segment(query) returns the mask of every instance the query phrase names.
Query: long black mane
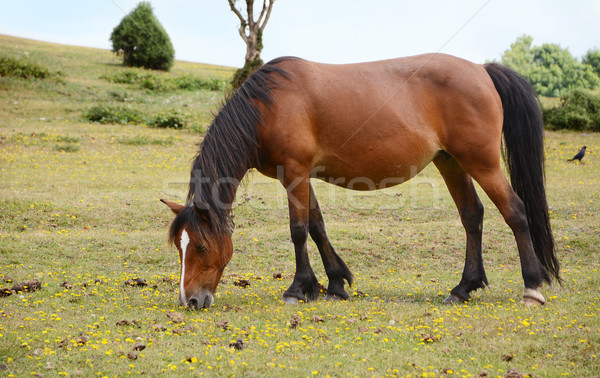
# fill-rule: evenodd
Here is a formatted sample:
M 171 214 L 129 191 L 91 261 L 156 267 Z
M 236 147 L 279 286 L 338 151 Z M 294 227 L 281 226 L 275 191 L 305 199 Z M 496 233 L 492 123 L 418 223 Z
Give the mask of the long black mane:
M 221 237 L 226 234 L 231 226 L 228 213 L 240 181 L 249 169 L 258 165 L 258 128 L 264 121 L 258 104 L 259 102 L 270 108 L 273 102 L 272 90 L 278 87 L 278 83 L 273 74 L 278 74 L 285 78 L 289 78 L 289 73 L 276 64 L 294 58 L 286 57 L 273 60 L 264 65 L 250 76 L 242 85 L 223 105 L 209 128 L 192 165 L 188 197 L 188 207 L 177 216 L 170 229 L 169 237 L 172 241 L 181 227 L 187 224 L 202 237 L 204 242 L 210 242 L 207 228 L 202 226 L 202 217 L 209 221 L 212 234 Z

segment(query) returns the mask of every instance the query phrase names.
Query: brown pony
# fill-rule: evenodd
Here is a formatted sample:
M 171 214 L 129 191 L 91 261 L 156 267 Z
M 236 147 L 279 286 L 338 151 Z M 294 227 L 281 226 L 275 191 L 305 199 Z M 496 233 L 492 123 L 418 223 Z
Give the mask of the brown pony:
M 170 240 L 179 248 L 181 263 L 180 304 L 194 308 L 206 308 L 212 304 L 213 296 L 224 268 L 232 256 L 230 211 L 241 179 L 250 167 L 279 180 L 287 190 L 291 237 L 295 248 L 296 270 L 292 284 L 282 296 L 286 304 L 318 298 L 319 285 L 308 259 L 306 242 L 309 234 L 317 245 L 329 280 L 327 299 L 348 299 L 343 282 L 352 283 L 352 274 L 330 243 L 310 179 L 315 177 L 340 186 L 360 190 L 374 190 L 406 182 L 433 161 L 445 180 L 466 231 L 466 257 L 462 279 L 445 301 L 451 302 L 468 301 L 471 292 L 488 284 L 483 266 L 481 241 L 484 209 L 474 188 L 473 179 L 477 181 L 496 206 L 514 233 L 520 256 L 524 286 L 523 303 L 542 304 L 546 301 L 539 290 L 543 282 L 551 283 L 552 276 L 560 281 L 544 186 L 543 124 L 535 92 L 525 79 L 510 69 L 497 64 L 481 65 L 443 54 L 430 54 L 361 64 L 337 65 L 321 64 L 291 57 L 280 58 L 267 63 L 250 77 L 226 102 L 214 119 L 193 162 L 187 207 L 165 201 L 177 215 L 170 229 Z M 502 172 L 501 150 L 510 173 L 512 188 Z

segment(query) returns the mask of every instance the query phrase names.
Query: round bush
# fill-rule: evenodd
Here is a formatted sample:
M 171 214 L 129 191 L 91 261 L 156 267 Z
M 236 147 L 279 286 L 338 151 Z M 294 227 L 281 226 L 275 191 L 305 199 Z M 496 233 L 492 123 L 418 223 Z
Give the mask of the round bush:
M 543 117 L 546 128 L 554 130 L 564 129 L 586 131 L 600 131 L 600 98 L 589 92 L 581 89 L 576 89 L 562 96 L 560 106 L 543 110 Z
M 174 59 L 174 49 L 168 35 L 160 23 L 154 15 L 150 3 L 146 2 L 140 2 L 134 10 L 122 19 L 119 25 L 115 27 L 110 37 L 113 47 L 113 52 L 119 55 L 123 55 L 123 64 L 129 66 L 143 67 L 151 69 L 167 70 L 172 66 Z

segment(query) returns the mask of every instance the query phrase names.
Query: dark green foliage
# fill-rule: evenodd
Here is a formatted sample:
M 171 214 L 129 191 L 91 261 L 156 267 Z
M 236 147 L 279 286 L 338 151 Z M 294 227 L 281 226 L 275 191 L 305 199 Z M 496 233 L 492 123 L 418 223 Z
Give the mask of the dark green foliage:
M 60 152 L 64 152 L 68 153 L 77 152 L 80 150 L 80 146 L 75 144 L 69 143 L 65 144 L 58 144 L 54 146 L 54 150 Z
M 152 91 L 167 91 L 167 86 L 164 80 L 159 77 L 151 75 L 145 75 L 139 82 L 140 88 L 145 89 Z
M 2 56 L 0 59 L 0 76 L 10 76 L 28 79 L 45 79 L 54 76 L 47 68 L 24 59 L 18 59 L 11 57 Z
M 583 63 L 588 65 L 591 66 L 592 70 L 599 76 L 600 76 L 600 50 L 596 49 L 593 49 L 588 51 L 582 60 Z
M 137 84 L 145 76 L 141 72 L 133 70 L 122 70 L 110 76 L 103 76 L 102 78 L 110 82 L 116 83 L 129 84 Z
M 555 44 L 544 44 L 540 46 L 532 46 L 532 37 L 524 35 L 511 45 L 510 49 L 505 51 L 502 57 L 503 64 L 517 71 L 528 79 L 539 95 L 554 97 L 558 97 L 565 92 L 578 88 L 594 89 L 600 85 L 600 79 L 590 65 L 582 63 L 572 56 L 568 49 L 564 49 Z
M 233 78 L 231 82 L 232 88 L 235 90 L 240 87 L 243 83 L 250 75 L 265 63 L 258 56 L 254 61 L 250 62 L 246 62 L 243 68 L 238 69 L 235 73 Z
M 81 138 L 69 136 L 61 136 L 59 135 L 55 137 L 55 140 L 58 142 L 71 143 L 79 143 Z
M 103 124 L 146 124 L 153 127 L 164 128 L 185 128 L 187 123 L 186 116 L 175 111 L 146 115 L 140 111 L 126 107 L 102 106 L 98 105 L 87 110 L 83 117 L 85 121 Z
M 112 90 L 110 90 L 106 92 L 108 99 L 120 102 L 124 102 L 128 101 L 129 97 L 128 93 L 124 91 Z
M 546 128 L 553 130 L 558 130 L 563 129 L 585 131 L 595 131 L 600 132 L 600 98 L 582 89 L 576 89 L 562 96 L 560 106 L 548 109 L 544 109 L 543 113 L 544 121 Z
M 84 114 L 84 119 L 87 121 L 104 124 L 140 124 L 144 122 L 144 117 L 142 113 L 136 110 L 125 107 L 115 107 L 98 105 L 91 108 Z
M 184 75 L 172 77 L 165 77 L 160 75 L 132 70 L 125 70 L 110 76 L 104 76 L 103 78 L 111 82 L 136 85 L 139 88 L 146 89 L 152 91 L 159 91 L 163 92 L 179 90 L 188 90 L 190 91 L 202 89 L 213 91 L 224 90 L 224 82 L 217 79 L 204 80 L 199 78 L 188 75 Z
M 172 44 L 168 35 L 160 23 L 155 17 L 151 6 L 149 2 L 141 1 L 133 11 L 123 18 L 119 25 L 115 27 L 110 37 L 113 47 L 113 52 L 123 55 L 123 64 L 129 66 L 143 67 L 151 69 L 169 70 L 173 63 L 174 59 L 174 50 Z
M 171 135 L 167 138 L 151 138 L 146 135 L 137 135 L 133 137 L 129 137 L 118 139 L 118 143 L 126 145 L 140 146 L 145 145 L 151 145 L 170 146 L 174 144 L 174 139 Z
M 184 90 L 191 90 L 204 89 L 212 91 L 216 91 L 223 90 L 225 86 L 223 81 L 214 78 L 209 80 L 203 80 L 199 78 L 187 75 L 185 76 L 179 76 L 173 79 L 176 88 Z
M 172 128 L 179 129 L 185 126 L 186 122 L 183 116 L 175 111 L 171 111 L 166 113 L 160 113 L 155 115 L 148 121 L 148 125 L 155 127 L 162 128 Z

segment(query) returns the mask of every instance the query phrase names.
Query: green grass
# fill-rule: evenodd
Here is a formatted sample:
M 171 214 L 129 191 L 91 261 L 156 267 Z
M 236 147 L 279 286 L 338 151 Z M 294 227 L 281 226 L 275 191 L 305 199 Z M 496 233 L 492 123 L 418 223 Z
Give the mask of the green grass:
M 54 146 L 54 150 L 61 152 L 76 152 L 80 150 L 80 148 L 78 145 L 70 143 L 66 143 L 68 144 L 58 144 Z
M 118 142 L 125 145 L 141 146 L 144 145 L 159 145 L 168 146 L 173 144 L 174 138 L 171 136 L 160 138 L 152 138 L 147 135 L 136 135 L 132 137 L 124 137 L 119 139 Z
M 288 226 L 285 192 L 278 183 L 253 172 L 239 190 L 235 205 L 234 257 L 226 269 L 212 308 L 194 313 L 177 306 L 179 267 L 177 251 L 167 245 L 166 235 L 173 213 L 157 199 L 184 200 L 191 162 L 202 136 L 190 130 L 159 129 L 139 125 L 89 124 L 81 121 L 81 111 L 101 101 L 120 106 L 112 92 L 154 114 L 186 103 L 186 111 L 201 120 L 222 98 L 213 92 L 181 92 L 167 105 L 163 95 L 100 80 L 101 72 L 122 70 L 108 51 L 47 44 L 0 36 L 0 48 L 14 53 L 28 51 L 30 58 L 64 74 L 64 84 L 0 77 L 0 119 L 0 279 L 0 288 L 38 277 L 43 290 L 0 298 L 0 376 L 57 375 L 107 376 L 135 374 L 154 376 L 282 376 L 476 376 L 486 370 L 490 376 L 503 376 L 511 367 L 533 376 L 599 376 L 600 330 L 600 185 L 600 135 L 554 132 L 547 134 L 547 187 L 564 286 L 544 287 L 546 306 L 530 308 L 518 304 L 523 287 L 514 237 L 484 193 L 480 193 L 486 209 L 484 228 L 484 261 L 492 288 L 476 292 L 472 301 L 463 305 L 442 305 L 442 300 L 460 279 L 464 258 L 464 229 L 439 173 L 431 166 L 405 185 L 378 192 L 353 192 L 314 182 L 332 242 L 357 278 L 348 302 L 316 302 L 287 307 L 279 299 L 291 282 L 295 267 Z M 219 77 L 220 69 L 177 62 L 193 76 Z M 312 242 L 309 253 L 318 278 L 326 285 L 325 272 Z M 583 165 L 566 162 L 584 143 L 589 149 Z M 149 285 L 130 287 L 125 281 L 141 277 Z M 128 357 L 137 343 L 146 344 L 135 360 Z M 166 315 L 172 312 L 181 313 L 184 322 L 177 323 Z M 237 279 L 247 279 L 251 285 L 245 288 L 234 285 Z M 245 341 L 244 350 L 229 347 L 238 339 Z M 79 147 L 70 152 L 57 151 L 56 145 Z M 293 315 L 301 321 L 296 328 L 289 326 Z

